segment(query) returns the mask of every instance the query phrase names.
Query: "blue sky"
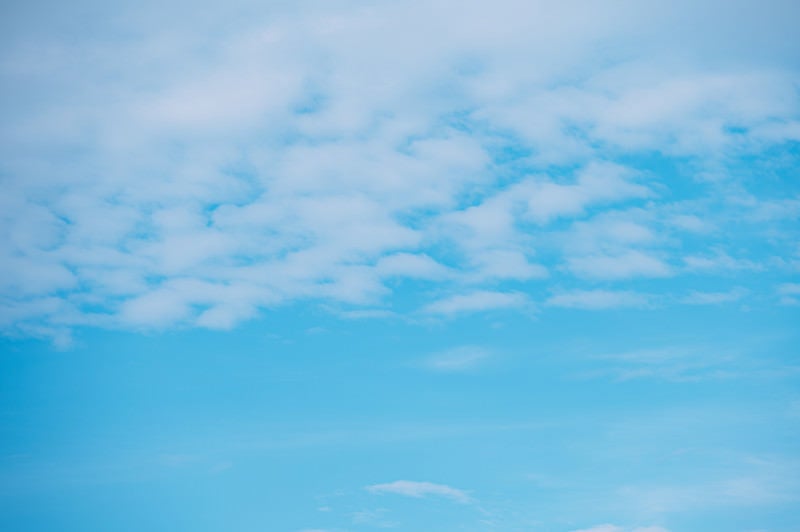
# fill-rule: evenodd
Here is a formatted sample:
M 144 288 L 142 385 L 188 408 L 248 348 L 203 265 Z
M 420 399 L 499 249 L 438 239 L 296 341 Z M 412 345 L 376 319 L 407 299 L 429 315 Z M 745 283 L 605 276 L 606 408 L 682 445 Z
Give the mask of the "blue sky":
M 564 2 L 342 1 L 256 2 L 238 0 L 222 6 L 203 2 L 6 2 L 0 11 L 0 529 L 24 531 L 208 530 L 322 532 L 375 530 L 601 532 L 790 532 L 800 529 L 800 225 L 800 49 L 795 33 L 800 11 L 796 2 Z

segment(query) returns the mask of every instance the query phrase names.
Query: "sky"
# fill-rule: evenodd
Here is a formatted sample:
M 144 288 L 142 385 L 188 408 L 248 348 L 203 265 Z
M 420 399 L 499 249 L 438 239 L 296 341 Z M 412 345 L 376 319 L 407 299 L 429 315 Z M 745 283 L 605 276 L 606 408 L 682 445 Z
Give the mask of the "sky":
M 9 531 L 287 531 L 795 532 L 800 529 L 800 127 L 800 4 L 792 1 L 346 0 L 67 2 L 9 0 L 0 7 L 0 527 Z

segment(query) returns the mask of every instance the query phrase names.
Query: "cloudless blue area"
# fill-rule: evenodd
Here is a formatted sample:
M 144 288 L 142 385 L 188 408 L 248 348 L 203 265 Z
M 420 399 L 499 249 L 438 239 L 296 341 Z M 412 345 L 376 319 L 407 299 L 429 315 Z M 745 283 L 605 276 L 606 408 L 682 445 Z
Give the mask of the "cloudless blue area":
M 2 528 L 8 530 L 297 530 L 307 527 L 360 529 L 374 522 L 352 526 L 352 515 L 381 508 L 374 520 L 389 523 L 402 516 L 403 529 L 474 530 L 476 520 L 493 521 L 499 529 L 526 530 L 540 522 L 559 529 L 609 521 L 650 519 L 676 530 L 746 530 L 751 527 L 790 531 L 800 524 L 789 500 L 766 505 L 702 506 L 669 516 L 670 497 L 713 497 L 728 488 L 721 484 L 730 474 L 761 479 L 783 474 L 783 466 L 749 458 L 756 455 L 791 460 L 799 450 L 797 415 L 789 412 L 787 401 L 797 393 L 794 369 L 773 371 L 787 362 L 799 339 L 792 315 L 767 309 L 750 311 L 695 308 L 680 311 L 554 312 L 533 320 L 512 315 L 473 318 L 427 327 L 399 323 L 343 322 L 305 307 L 271 314 L 233 334 L 190 331 L 148 335 L 81 331 L 75 349 L 61 353 L 38 341 L 3 343 Z M 720 356 L 714 367 L 689 370 L 679 383 L 652 379 L 621 380 L 602 373 L 610 364 L 595 355 L 675 345 L 688 347 L 692 357 Z M 363 486 L 403 477 L 435 480 L 469 489 L 482 503 L 475 508 L 426 500 L 398 500 L 364 492 Z M 479 373 L 433 374 L 415 366 L 421 357 L 457 343 L 490 346 L 499 358 Z M 636 509 L 617 486 L 647 489 L 694 482 L 702 486 L 700 494 L 662 494 L 651 509 Z

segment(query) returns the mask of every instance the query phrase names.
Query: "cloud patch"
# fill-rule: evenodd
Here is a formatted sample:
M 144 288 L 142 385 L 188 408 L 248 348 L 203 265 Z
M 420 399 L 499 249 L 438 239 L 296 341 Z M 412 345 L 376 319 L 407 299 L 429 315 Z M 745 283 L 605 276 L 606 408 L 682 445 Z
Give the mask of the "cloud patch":
M 465 491 L 445 485 L 426 482 L 422 482 L 402 480 L 398 480 L 390 483 L 372 485 L 365 488 L 368 492 L 379 494 L 393 494 L 416 498 L 425 498 L 431 496 L 443 498 L 462 504 L 466 504 L 472 502 L 472 498 Z
M 493 310 L 518 308 L 527 305 L 527 298 L 524 294 L 516 292 L 482 291 L 476 291 L 468 293 L 450 296 L 430 303 L 422 309 L 424 313 L 438 315 L 449 316 Z
M 651 305 L 651 297 L 645 294 L 627 291 L 615 291 L 597 289 L 593 290 L 578 290 L 556 294 L 545 301 L 548 306 L 589 310 L 600 310 L 618 308 L 645 308 Z
M 392 308 L 398 287 L 437 287 L 432 293 L 450 295 L 432 303 L 427 293 L 408 303 L 409 313 L 455 317 L 481 311 L 528 308 L 527 296 L 551 285 L 574 290 L 576 279 L 617 283 L 692 275 L 755 275 L 768 269 L 754 255 L 786 256 L 800 202 L 789 186 L 780 198 L 740 172 L 768 154 L 774 183 L 788 183 L 800 117 L 793 43 L 795 11 L 787 2 L 767 10 L 744 6 L 735 13 L 714 13 L 714 28 L 687 28 L 684 21 L 711 19 L 708 5 L 669 2 L 647 7 L 628 2 L 605 8 L 572 1 L 556 6 L 505 0 L 491 4 L 410 0 L 367 7 L 354 3 L 278 3 L 267 8 L 235 0 L 230 11 L 205 6 L 189 16 L 178 7 L 160 7 L 159 16 L 138 4 L 123 3 L 81 33 L 65 34 L 59 24 L 80 24 L 80 9 L 41 19 L 15 9 L 16 24 L 2 32 L 0 155 L 0 326 L 5 334 L 54 336 L 76 326 L 146 329 L 193 326 L 227 330 L 267 309 L 301 301 L 331 307 Z M 426 39 L 409 43 L 409 34 L 426 35 Z
M 600 254 L 569 258 L 567 262 L 567 268 L 578 277 L 589 279 L 604 280 L 621 280 L 635 278 L 651 278 L 668 277 L 673 275 L 673 269 L 661 259 L 643 251 L 630 250 L 617 254 Z
M 463 372 L 471 370 L 479 366 L 492 356 L 492 352 L 485 348 L 477 346 L 461 346 L 432 354 L 421 362 L 421 367 L 432 371 L 445 373 L 454 372 Z
M 573 532 L 671 532 L 667 529 L 659 526 L 631 527 L 624 527 L 611 524 L 600 524 L 602 525 L 597 525 L 587 528 L 570 531 Z

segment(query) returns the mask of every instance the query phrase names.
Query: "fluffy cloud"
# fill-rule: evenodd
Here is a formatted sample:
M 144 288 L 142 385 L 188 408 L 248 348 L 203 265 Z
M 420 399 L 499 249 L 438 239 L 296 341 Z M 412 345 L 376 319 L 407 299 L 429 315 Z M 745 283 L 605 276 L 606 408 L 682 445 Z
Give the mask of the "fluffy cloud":
M 263 4 L 242 0 L 231 9 L 145 2 L 116 5 L 113 11 L 88 2 L 41 15 L 19 5 L 10 11 L 0 56 L 3 123 L 0 127 L 0 325 L 5 333 L 55 335 L 78 325 L 156 329 L 177 324 L 227 329 L 269 307 L 303 299 L 346 308 L 340 314 L 391 304 L 393 287 L 404 280 L 437 284 L 451 298 L 415 302 L 424 312 L 447 315 L 498 308 L 521 308 L 538 284 L 665 278 L 685 272 L 759 271 L 751 257 L 731 258 L 721 231 L 732 224 L 751 235 L 767 234 L 778 256 L 792 238 L 786 222 L 798 214 L 796 198 L 761 197 L 759 187 L 738 178 L 731 168 L 797 141 L 800 119 L 792 39 L 797 8 L 785 3 L 768 10 L 749 4 L 714 14 L 713 29 L 688 23 L 710 16 L 709 5 L 686 2 L 620 3 L 602 8 L 579 0 L 558 4 L 504 0 L 487 8 L 485 3 L 411 0 L 387 4 L 302 2 Z

